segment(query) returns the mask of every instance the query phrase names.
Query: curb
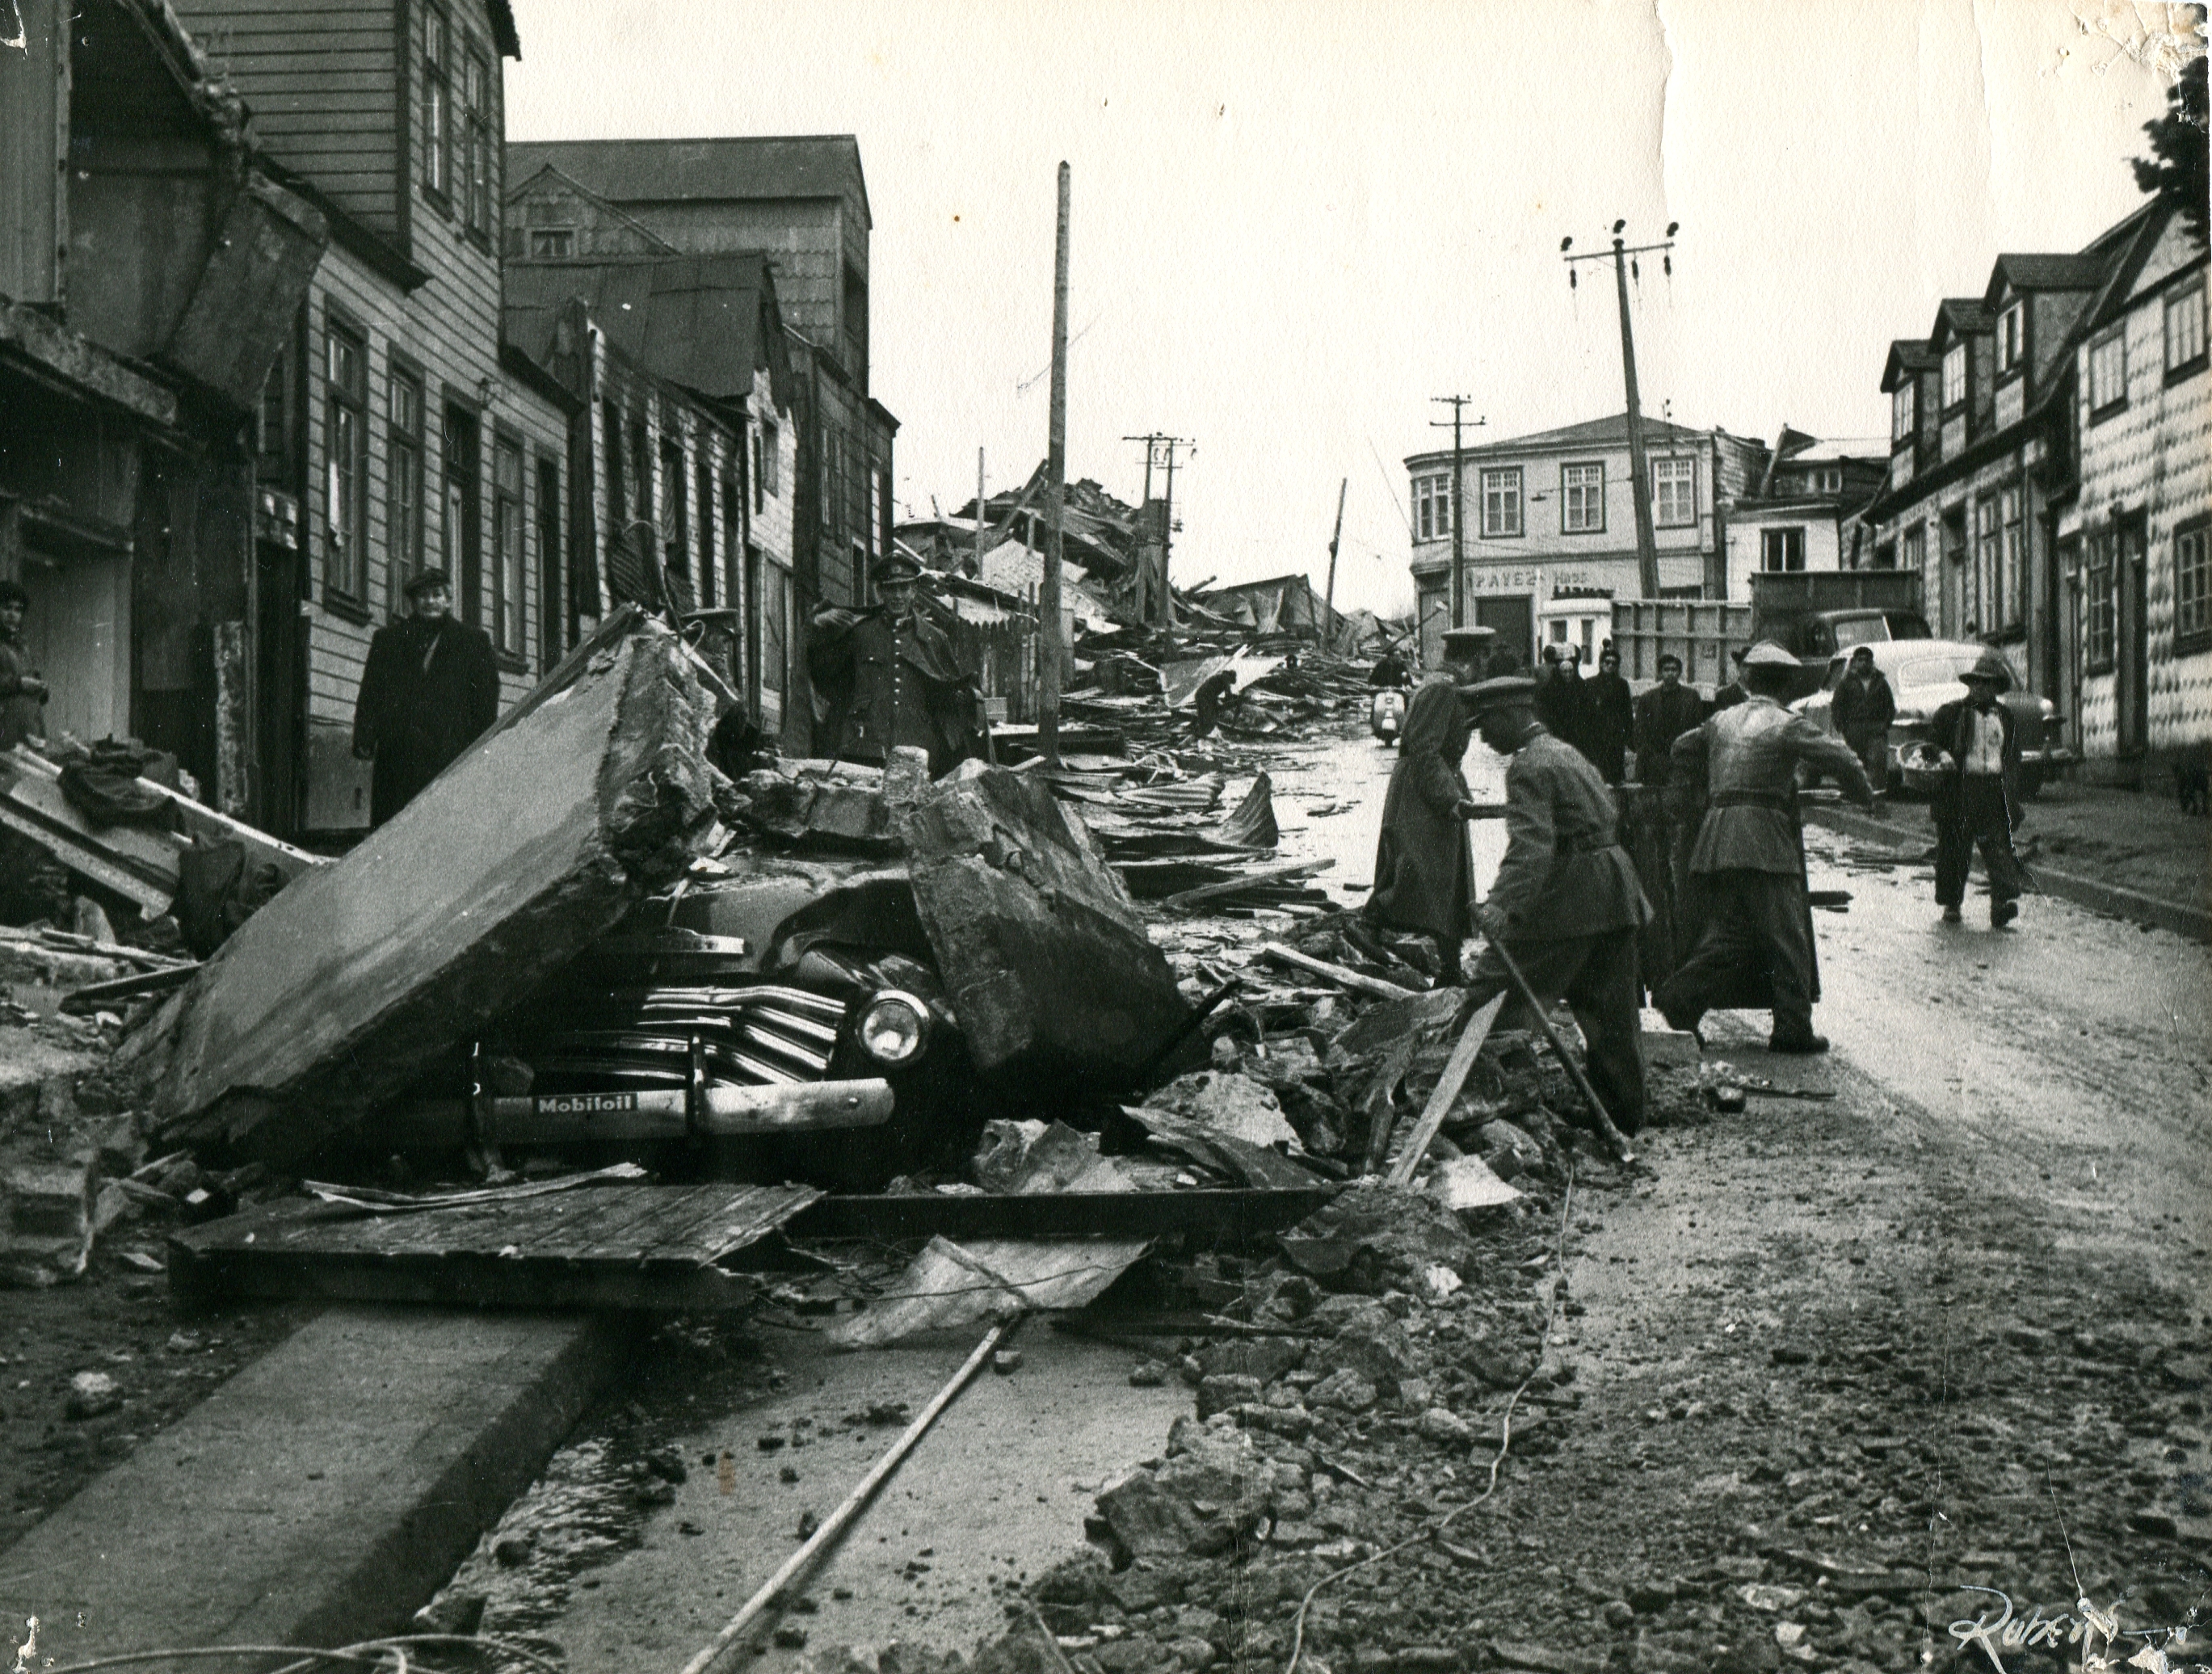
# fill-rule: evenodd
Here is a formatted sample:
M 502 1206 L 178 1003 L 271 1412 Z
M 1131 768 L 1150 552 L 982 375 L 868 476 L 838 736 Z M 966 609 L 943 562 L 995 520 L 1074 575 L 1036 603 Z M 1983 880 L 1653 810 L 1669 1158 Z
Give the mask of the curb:
M 2140 923 L 2152 924 L 2196 941 L 2212 942 L 2212 913 L 2059 869 L 2037 861 L 2030 868 L 2043 893 L 2060 897 L 2094 910 Z M 1856 837 L 1897 847 L 1914 843 L 1915 837 L 1891 821 L 1875 819 L 1841 806 L 1807 801 L 1802 804 L 1806 819 Z M 1932 830 L 1917 847 L 1934 842 Z M 1973 865 L 1980 872 L 1978 855 Z
M 0 1592 L 16 1620 L 40 1617 L 40 1654 L 69 1660 L 156 1647 L 251 1643 L 329 1647 L 401 1629 L 540 1469 L 592 1399 L 613 1383 L 631 1355 L 633 1329 L 605 1317 L 479 1314 L 403 1308 L 332 1307 L 38 1524 L 0 1560 Z

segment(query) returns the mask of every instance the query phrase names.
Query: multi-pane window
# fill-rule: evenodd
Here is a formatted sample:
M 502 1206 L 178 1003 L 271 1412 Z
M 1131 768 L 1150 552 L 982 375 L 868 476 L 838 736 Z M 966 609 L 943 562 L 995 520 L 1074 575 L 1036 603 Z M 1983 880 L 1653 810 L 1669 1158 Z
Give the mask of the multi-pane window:
M 387 405 L 386 521 L 392 598 L 395 606 L 404 593 L 405 582 L 422 567 L 424 509 L 424 392 L 421 378 L 395 365 L 389 370 Z
M 574 229 L 566 228 L 532 228 L 529 234 L 529 253 L 532 259 L 568 259 L 574 253 Z
M 682 447 L 678 441 L 666 441 L 662 443 L 659 458 L 667 516 L 663 557 L 670 574 L 688 582 L 690 578 L 688 504 Z
M 2179 650 L 2185 642 L 2212 640 L 2212 527 L 2200 521 L 2177 533 L 2174 538 L 2175 638 Z
M 626 491 L 621 439 L 623 429 L 620 408 L 611 400 L 604 400 L 601 407 L 606 469 L 607 537 L 611 544 L 623 539 L 629 517 L 629 503 Z
M 1447 475 L 1416 478 L 1413 484 L 1416 539 L 1423 541 L 1449 538 L 1451 527 L 1451 502 L 1450 478 Z
M 550 670 L 559 659 L 562 648 L 563 588 L 561 562 L 562 552 L 560 466 L 551 459 L 541 458 L 538 463 L 537 538 L 540 576 L 539 605 L 541 667 Z
M 2021 364 L 2025 354 L 2026 304 L 2016 301 L 2005 309 L 1999 320 L 1997 334 L 1998 369 L 2001 374 L 2009 372 Z
M 723 578 L 730 607 L 741 606 L 740 554 L 740 533 L 742 502 L 739 476 L 726 466 L 721 478 Z M 741 466 L 744 462 L 741 455 L 732 454 L 733 461 Z
M 495 441 L 494 454 L 492 611 L 495 645 L 500 651 L 518 656 L 523 654 L 526 589 L 522 452 L 519 444 L 503 438 Z
M 2099 413 L 2124 405 L 2126 394 L 2126 370 L 2125 342 L 2122 328 L 2116 327 L 2092 344 L 2088 350 L 2089 402 L 2092 413 Z
M 772 496 L 780 495 L 780 430 L 776 423 L 763 422 L 760 433 L 760 452 L 756 476 L 766 494 Z
M 1653 460 L 1651 466 L 1655 521 L 1662 527 L 1693 527 L 1698 518 L 1696 495 L 1696 462 L 1693 459 L 1674 458 Z
M 1943 408 L 1947 411 L 1965 404 L 1967 392 L 1967 346 L 1963 341 L 1952 345 L 1944 354 L 1942 368 Z
M 325 585 L 330 591 L 356 600 L 365 600 L 367 588 L 368 396 L 366 342 L 356 332 L 332 321 L 326 333 L 325 396 Z
M 1565 533 L 1600 533 L 1605 528 L 1604 466 L 1601 463 L 1563 465 L 1561 476 L 1562 529 Z
M 2108 528 L 2090 533 L 2086 543 L 2083 569 L 2082 624 L 2082 647 L 2087 672 L 2096 673 L 2109 669 L 2115 662 L 2117 623 L 2113 533 Z
M 1978 609 L 1973 618 L 1980 630 L 1990 632 L 2003 623 L 2002 595 L 2001 511 L 1999 497 L 1987 496 L 1977 501 L 1974 508 L 1974 568 Z
M 492 76 L 489 58 L 473 45 L 465 54 L 462 108 L 465 154 L 457 160 L 464 169 L 464 222 L 471 231 L 489 236 L 492 227 L 493 171 Z
M 1905 539 L 1903 568 L 1910 572 L 1917 574 L 1924 572 L 1926 563 L 1927 531 L 1925 524 L 1918 524 L 1907 531 Z
M 1917 379 L 1910 374 L 1893 393 L 1893 443 L 1910 441 L 1916 434 L 1917 424 Z
M 442 197 L 451 197 L 453 139 L 450 28 L 445 14 L 434 5 L 425 9 L 422 107 L 423 113 L 423 183 L 428 190 Z
M 1482 534 L 1486 537 L 1518 536 L 1523 533 L 1522 472 L 1519 467 L 1485 469 L 1481 473 L 1482 511 Z
M 780 697 L 786 685 L 787 631 L 787 577 L 784 571 L 771 563 L 762 566 L 758 623 L 760 632 L 759 679 L 763 693 Z
M 2004 489 L 1998 498 L 2002 531 L 2002 563 L 1989 626 L 2008 625 L 2021 614 L 2024 599 L 2025 526 L 2023 521 L 2024 499 L 2022 490 L 2017 485 Z
M 2169 294 L 2164 307 L 2164 364 L 2168 373 L 2203 360 L 2206 355 L 2206 285 L 2201 278 Z
M 1805 530 L 1802 526 L 1764 530 L 1761 535 L 1761 568 L 1769 572 L 1802 572 L 1805 568 Z

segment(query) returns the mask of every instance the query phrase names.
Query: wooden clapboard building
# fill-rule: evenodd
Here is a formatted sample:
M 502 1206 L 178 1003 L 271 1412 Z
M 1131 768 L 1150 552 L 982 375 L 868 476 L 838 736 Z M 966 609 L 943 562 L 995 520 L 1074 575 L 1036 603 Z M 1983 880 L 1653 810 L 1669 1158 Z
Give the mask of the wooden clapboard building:
M 401 586 L 416 569 L 437 564 L 453 576 L 456 614 L 490 636 L 508 702 L 520 696 L 574 640 L 599 606 L 568 573 L 568 432 L 576 398 L 501 337 L 505 152 L 501 64 L 520 51 L 507 0 L 175 0 L 187 27 L 241 96 L 278 174 L 325 216 L 331 241 L 261 396 L 255 469 L 275 514 L 256 545 L 257 737 L 265 785 L 260 815 L 277 832 L 344 833 L 367 825 L 370 769 L 352 758 L 349 729 L 369 636 L 404 608 Z
M 177 754 L 210 800 L 229 813 L 264 818 L 269 788 L 257 773 L 257 689 L 268 658 L 252 534 L 284 527 L 281 508 L 257 508 L 251 438 L 264 375 L 281 354 L 325 245 L 325 217 L 258 152 L 246 107 L 159 0 L 20 0 L 7 11 L 19 38 L 0 47 L 0 574 L 29 592 L 29 659 L 53 691 L 43 717 L 48 739 L 135 735 Z

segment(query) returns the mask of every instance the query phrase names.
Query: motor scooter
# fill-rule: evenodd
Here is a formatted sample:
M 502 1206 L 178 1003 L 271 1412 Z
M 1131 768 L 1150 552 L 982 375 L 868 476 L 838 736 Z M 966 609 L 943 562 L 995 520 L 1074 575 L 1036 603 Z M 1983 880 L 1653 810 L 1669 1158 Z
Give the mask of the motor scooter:
M 1402 733 L 1407 710 L 1407 697 L 1402 688 L 1385 687 L 1376 690 L 1371 702 L 1370 719 L 1370 729 L 1376 738 L 1387 746 L 1397 745 Z

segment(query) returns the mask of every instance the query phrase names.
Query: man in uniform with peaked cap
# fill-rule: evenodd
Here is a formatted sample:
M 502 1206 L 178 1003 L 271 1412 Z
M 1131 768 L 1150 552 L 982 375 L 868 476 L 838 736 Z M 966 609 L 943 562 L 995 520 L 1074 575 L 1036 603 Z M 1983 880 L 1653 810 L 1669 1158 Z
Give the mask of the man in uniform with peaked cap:
M 1694 953 L 1662 985 L 1655 1000 L 1674 1028 L 1691 1029 L 1715 1005 L 1741 1004 L 1746 989 L 1765 993 L 1773 1016 L 1769 1049 L 1778 1052 L 1818 1053 L 1828 1045 L 1811 1027 L 1818 980 L 1796 791 L 1796 768 L 1801 761 L 1838 780 L 1851 800 L 1871 807 L 1872 791 L 1860 762 L 1849 746 L 1778 703 L 1801 669 L 1797 659 L 1771 642 L 1759 642 L 1746 655 L 1740 677 L 1747 697 L 1677 739 L 1673 747 L 1673 781 L 1692 794 L 1702 788 L 1705 807 L 1688 863 L 1706 902 L 1705 928 Z
M 354 723 L 353 750 L 356 758 L 372 761 L 371 825 L 379 827 L 396 814 L 496 720 L 501 697 L 498 670 L 488 635 L 453 618 L 451 582 L 446 570 L 433 568 L 416 572 L 403 587 L 410 613 L 374 632 L 367 654 Z
M 1650 915 L 1629 855 L 1618 842 L 1613 794 L 1585 755 L 1547 730 L 1533 712 L 1537 683 L 1526 677 L 1487 679 L 1469 691 L 1466 702 L 1487 746 L 1510 759 L 1505 776 L 1507 850 L 1477 921 L 1489 943 L 1470 977 L 1462 1017 L 1509 988 L 1512 979 L 1496 947 L 1508 950 L 1541 1005 L 1565 998 L 1584 1037 L 1589 1078 L 1620 1131 L 1633 1135 L 1644 1120 L 1645 1093 L 1639 1043 L 1638 936 Z
M 943 774 L 959 760 L 982 756 L 982 702 L 975 678 L 961 665 L 948 635 L 916 608 L 915 594 L 921 567 L 902 552 L 895 551 L 875 565 L 878 606 L 864 613 L 826 606 L 812 617 L 807 651 L 809 673 L 830 708 L 822 737 L 833 758 L 883 765 L 895 746 L 916 746 L 927 752 L 932 776 Z
M 1423 933 L 1436 943 L 1445 982 L 1458 982 L 1461 944 L 1468 931 L 1469 852 L 1466 821 L 1475 811 L 1462 767 L 1473 728 L 1462 691 L 1475 680 L 1495 630 L 1485 628 L 1455 628 L 1443 634 L 1443 669 L 1423 680 L 1410 700 L 1382 816 L 1373 885 L 1363 915 L 1377 924 Z

